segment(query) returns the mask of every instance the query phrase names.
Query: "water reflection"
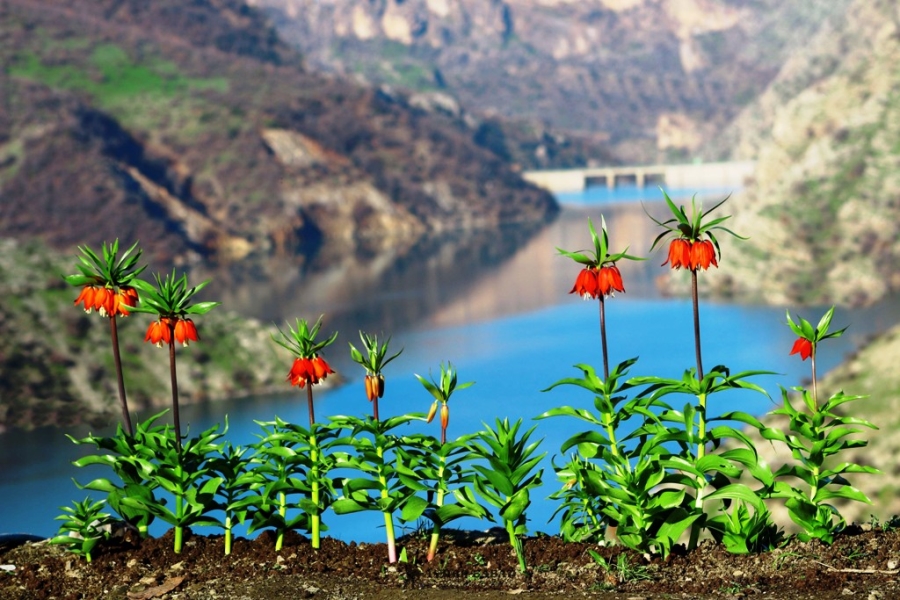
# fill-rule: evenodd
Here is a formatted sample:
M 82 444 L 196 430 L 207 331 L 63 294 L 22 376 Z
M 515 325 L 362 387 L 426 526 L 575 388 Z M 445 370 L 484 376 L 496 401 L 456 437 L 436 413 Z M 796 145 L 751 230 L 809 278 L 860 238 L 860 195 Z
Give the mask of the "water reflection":
M 388 369 L 388 391 L 381 409 L 385 415 L 427 410 L 430 399 L 412 374 L 436 369 L 440 361 L 453 360 L 463 381 L 478 382 L 454 400 L 450 435 L 474 431 L 497 417 L 530 419 L 553 406 L 563 404 L 590 407 L 591 396 L 561 389 L 548 393 L 539 392 L 558 379 L 576 375 L 571 366 L 580 362 L 599 364 L 596 304 L 568 296 L 578 266 L 557 255 L 554 248 L 581 249 L 589 247 L 588 216 L 599 226 L 601 211 L 607 222 L 614 251 L 628 246 L 633 254 L 644 256 L 657 230 L 640 205 L 622 204 L 564 210 L 558 219 L 537 231 L 498 231 L 491 235 L 448 239 L 411 250 L 370 257 L 350 257 L 328 267 L 304 272 L 290 261 L 277 260 L 191 275 L 214 278 L 208 293 L 233 310 L 270 322 L 328 314 L 327 331 L 342 330 L 330 360 L 349 377 L 349 385 L 317 394 L 317 415 L 364 414 L 370 410 L 359 381 L 362 372 L 348 363 L 346 342 L 355 341 L 357 328 L 393 334 L 396 345 L 407 349 Z M 58 429 L 0 435 L 0 532 L 15 530 L 51 535 L 60 506 L 85 496 L 71 483 L 105 475 L 97 470 L 76 470 L 69 462 L 88 450 L 72 445 Z M 627 291 L 608 305 L 611 363 L 640 355 L 635 373 L 676 377 L 692 363 L 693 352 L 689 301 L 659 297 L 653 285 L 665 256 L 657 254 L 642 262 L 621 265 Z M 704 362 L 726 364 L 734 370 L 765 369 L 777 372 L 760 383 L 777 398 L 779 385 L 795 386 L 809 373 L 808 364 L 787 357 L 794 336 L 784 324 L 784 309 L 703 301 Z M 230 418 L 229 441 L 250 445 L 259 429 L 252 421 L 279 417 L 302 424 L 307 416 L 302 394 L 288 388 L 282 394 L 184 408 L 181 419 L 196 432 Z M 899 304 L 891 299 L 865 310 L 837 311 L 835 325 L 852 325 L 844 336 L 820 350 L 819 367 L 824 373 L 871 335 L 900 322 Z M 332 536 L 363 541 L 378 539 L 377 518 L 328 516 Z M 557 454 L 561 442 L 581 425 L 562 419 L 542 421 L 537 431 L 550 455 Z M 553 532 L 546 522 L 555 507 L 539 500 L 558 488 L 547 462 L 544 489 L 537 493 L 530 528 Z M 771 406 L 764 397 L 746 393 L 714 399 L 711 410 L 738 408 L 762 414 Z M 814 320 L 822 311 L 814 307 L 799 312 Z M 67 431 L 79 438 L 88 432 L 83 427 Z M 166 530 L 165 524 L 157 524 L 154 535 Z

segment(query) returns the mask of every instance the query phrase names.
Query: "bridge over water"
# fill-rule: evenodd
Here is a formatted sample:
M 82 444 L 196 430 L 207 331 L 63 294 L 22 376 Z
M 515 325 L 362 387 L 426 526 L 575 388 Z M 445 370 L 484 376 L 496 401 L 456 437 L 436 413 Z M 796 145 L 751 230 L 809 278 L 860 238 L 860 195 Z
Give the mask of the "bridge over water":
M 574 169 L 530 171 L 523 172 L 523 178 L 532 183 L 554 193 L 575 192 L 581 191 L 590 186 L 605 185 L 611 189 L 622 184 L 631 184 L 641 188 L 649 184 L 661 185 L 672 188 L 744 186 L 746 179 L 753 175 L 756 161 L 734 161 L 690 164 L 589 167 Z

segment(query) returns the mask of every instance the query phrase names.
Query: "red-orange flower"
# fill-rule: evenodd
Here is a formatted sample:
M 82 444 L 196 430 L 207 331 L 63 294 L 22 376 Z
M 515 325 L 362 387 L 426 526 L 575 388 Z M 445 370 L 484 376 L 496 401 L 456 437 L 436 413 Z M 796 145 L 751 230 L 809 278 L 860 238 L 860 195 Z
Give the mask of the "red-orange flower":
M 384 389 L 384 375 L 367 375 L 365 377 L 365 388 L 368 401 L 373 401 L 379 398 L 383 397 Z
M 625 293 L 623 282 L 620 273 L 615 264 L 607 267 L 600 267 L 597 272 L 598 292 L 604 296 L 609 295 L 616 291 Z
M 301 357 L 296 358 L 288 375 L 287 380 L 293 385 L 302 388 L 308 383 L 311 385 L 316 384 L 325 379 L 329 373 L 335 373 L 322 357 L 317 356 L 311 359 Z
M 577 277 L 575 284 L 569 293 L 576 293 L 585 299 L 596 299 L 599 293 L 597 272 L 593 267 L 583 268 Z
M 813 347 L 810 340 L 801 337 L 796 340 L 789 355 L 800 354 L 801 359 L 805 361 L 812 353 Z
M 683 238 L 675 238 L 670 244 L 667 258 L 663 265 L 669 263 L 672 269 L 686 268 L 691 270 L 691 242 Z
M 136 306 L 138 297 L 137 292 L 133 287 L 123 286 L 117 291 L 104 286 L 87 285 L 83 287 L 74 304 L 83 304 L 85 312 L 89 313 L 94 309 L 103 316 L 129 316 L 128 308 Z
M 184 346 L 188 346 L 188 341 L 200 341 L 197 330 L 191 319 L 178 319 L 175 324 L 174 329 L 174 334 L 175 340 Z
M 700 268 L 706 270 L 711 264 L 717 267 L 716 254 L 715 246 L 710 240 L 694 241 L 691 246 L 690 257 L 691 269 L 696 270 Z
M 163 344 L 169 344 L 171 340 L 171 330 L 168 319 L 162 319 L 150 323 L 147 330 L 144 341 L 152 343 L 161 348 Z

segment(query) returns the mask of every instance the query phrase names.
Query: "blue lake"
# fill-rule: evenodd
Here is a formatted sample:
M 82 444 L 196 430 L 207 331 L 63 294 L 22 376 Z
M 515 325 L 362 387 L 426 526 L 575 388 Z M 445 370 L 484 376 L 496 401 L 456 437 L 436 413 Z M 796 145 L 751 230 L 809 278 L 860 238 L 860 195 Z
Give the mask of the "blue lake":
M 356 329 L 393 334 L 393 345 L 405 352 L 386 368 L 387 387 L 380 415 L 427 411 L 432 400 L 413 375 L 438 371 L 440 362 L 453 362 L 462 381 L 476 381 L 475 385 L 453 395 L 449 437 L 472 432 L 497 418 L 524 419 L 527 427 L 536 424 L 546 458 L 543 487 L 529 509 L 529 530 L 556 533 L 556 526 L 548 521 L 556 506 L 543 498 L 560 488 L 549 462 L 565 439 L 584 428 L 580 422 L 559 418 L 532 422 L 532 418 L 557 405 L 593 406 L 590 393 L 570 386 L 541 392 L 560 378 L 577 376 L 576 363 L 590 363 L 602 373 L 597 302 L 587 302 L 568 294 L 579 268 L 555 253 L 554 246 L 575 250 L 589 247 L 587 218 L 606 217 L 613 251 L 629 245 L 631 253 L 645 255 L 656 230 L 637 202 L 603 200 L 568 205 L 559 218 L 500 261 L 481 266 L 459 265 L 466 273 L 404 283 L 394 288 L 373 287 L 363 296 L 365 306 L 391 307 L 401 298 L 419 300 L 429 308 L 405 319 L 403 314 L 364 311 L 357 300 L 321 294 L 300 299 L 305 309 L 295 315 L 312 318 L 341 306 L 347 314 L 376 314 L 379 320 L 362 318 L 342 325 L 340 339 L 324 354 L 348 380 L 347 386 L 316 392 L 316 415 L 321 419 L 334 414 L 364 415 L 371 409 L 362 388 L 362 370 L 345 356 L 348 340 L 357 343 Z M 68 441 L 63 433 L 84 436 L 87 429 L 11 432 L 0 436 L 0 533 L 15 531 L 49 536 L 56 532 L 59 507 L 84 498 L 71 479 L 85 482 L 108 474 L 97 466 L 79 470 L 69 463 L 86 451 Z M 678 377 L 694 362 L 690 301 L 659 297 L 653 280 L 667 271 L 660 265 L 666 257 L 657 251 L 647 262 L 621 264 L 627 292 L 606 301 L 610 365 L 632 357 L 640 357 L 630 374 Z M 794 387 L 810 376 L 809 363 L 787 355 L 795 338 L 785 323 L 785 308 L 704 301 L 700 302 L 704 367 L 723 364 L 735 371 L 766 370 L 778 373 L 754 379 L 776 400 L 780 398 L 779 386 Z M 253 420 L 269 420 L 276 416 L 302 424 L 307 422 L 306 393 L 287 388 L 282 395 L 240 399 L 183 409 L 181 422 L 198 431 L 229 418 L 229 440 L 236 444 L 252 444 L 259 429 Z M 900 322 L 900 310 L 894 300 L 864 310 L 836 311 L 834 325 L 850 327 L 843 337 L 819 348 L 820 374 L 833 367 L 872 335 Z M 371 513 L 348 516 L 325 515 L 331 537 L 373 542 L 382 539 L 381 516 Z M 710 414 L 739 409 L 760 415 L 774 407 L 773 400 L 751 392 L 734 392 L 711 398 Z M 436 423 L 410 425 L 407 431 L 440 432 Z M 824 309 L 804 308 L 794 313 L 816 321 Z M 296 307 L 284 301 L 280 319 L 293 319 Z M 150 532 L 158 536 L 169 527 L 157 521 Z M 461 526 L 487 528 L 487 522 L 468 522 Z M 332 277 L 337 288 L 346 287 L 338 277 Z M 658 190 L 646 200 L 659 201 Z

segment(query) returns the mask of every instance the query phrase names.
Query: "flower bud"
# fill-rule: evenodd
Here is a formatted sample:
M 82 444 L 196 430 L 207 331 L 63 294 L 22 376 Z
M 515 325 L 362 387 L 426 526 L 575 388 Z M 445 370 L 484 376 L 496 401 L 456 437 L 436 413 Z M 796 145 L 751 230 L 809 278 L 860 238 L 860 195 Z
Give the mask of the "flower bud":
M 438 401 L 435 401 L 432 405 L 430 410 L 427 416 L 426 421 L 428 423 L 430 423 L 436 415 L 438 407 Z

